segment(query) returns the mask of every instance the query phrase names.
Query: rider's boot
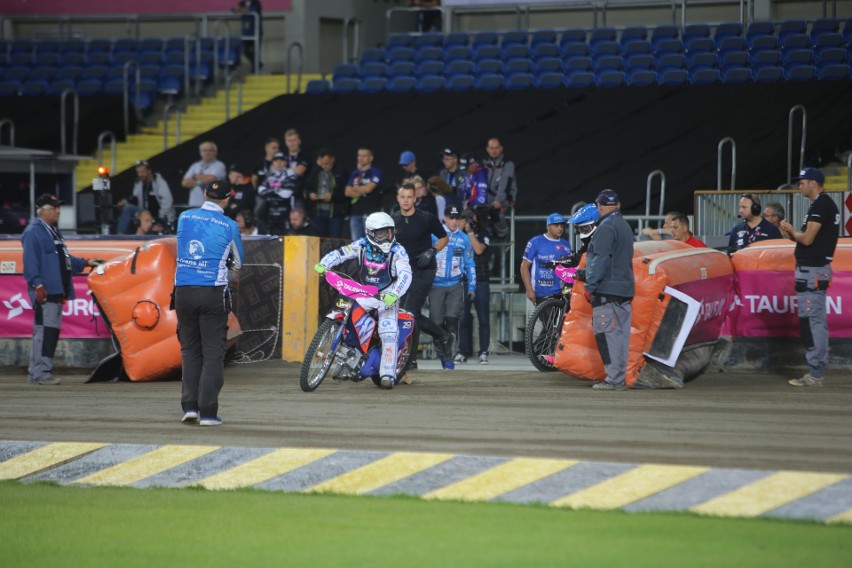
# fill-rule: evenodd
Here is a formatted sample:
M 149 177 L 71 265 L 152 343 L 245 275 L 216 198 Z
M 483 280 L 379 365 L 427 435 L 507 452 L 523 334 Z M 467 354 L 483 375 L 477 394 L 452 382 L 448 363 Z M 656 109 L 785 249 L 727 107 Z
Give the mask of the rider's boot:
M 389 375 L 381 376 L 380 386 L 384 389 L 392 389 L 394 386 L 395 377 Z

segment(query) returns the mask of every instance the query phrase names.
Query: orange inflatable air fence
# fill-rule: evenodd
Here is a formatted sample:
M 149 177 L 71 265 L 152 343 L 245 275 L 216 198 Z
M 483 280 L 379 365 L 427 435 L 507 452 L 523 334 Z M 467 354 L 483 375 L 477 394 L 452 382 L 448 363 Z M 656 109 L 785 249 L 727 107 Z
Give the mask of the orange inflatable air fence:
M 644 241 L 635 243 L 633 265 L 637 291 L 632 304 L 632 317 L 628 366 L 626 383 L 633 386 L 645 361 L 644 353 L 651 348 L 671 298 L 664 290 L 668 286 L 693 298 L 701 304 L 697 321 L 687 337 L 684 347 L 713 342 L 718 339 L 732 298 L 733 280 L 733 268 L 726 254 L 707 248 L 695 248 L 677 241 Z M 591 305 L 584 299 L 584 284 L 578 283 L 572 292 L 571 307 L 564 320 L 562 333 L 556 349 L 554 364 L 557 369 L 581 379 L 599 381 L 605 378 L 604 367 L 595 342 L 591 319 Z M 663 333 L 674 333 L 665 328 Z
M 125 258 L 107 263 L 91 273 L 88 279 L 89 285 L 98 302 L 102 314 L 108 322 L 120 348 L 124 370 L 131 381 L 149 381 L 165 378 L 181 368 L 180 346 L 176 335 L 177 325 L 176 313 L 169 310 L 176 265 L 176 238 L 165 238 L 146 242 Z M 239 323 L 233 313 L 229 317 L 228 340 L 240 335 Z

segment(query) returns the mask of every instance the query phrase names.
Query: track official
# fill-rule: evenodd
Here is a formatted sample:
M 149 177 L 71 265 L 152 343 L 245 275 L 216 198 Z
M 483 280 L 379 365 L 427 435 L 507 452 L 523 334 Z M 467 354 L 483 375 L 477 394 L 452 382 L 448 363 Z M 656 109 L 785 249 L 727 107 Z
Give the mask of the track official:
M 24 274 L 34 311 L 34 323 L 28 377 L 29 384 L 58 385 L 61 381 L 52 375 L 54 356 L 60 334 L 62 314 L 62 305 L 75 297 L 72 274 L 81 272 L 86 266 L 96 267 L 102 260 L 79 258 L 70 254 L 58 226 L 62 201 L 52 194 L 43 194 L 36 199 L 38 217 L 29 224 L 22 235 Z
M 238 270 L 241 266 L 244 252 L 238 227 L 235 221 L 225 216 L 224 211 L 234 193 L 230 183 L 224 179 L 216 179 L 205 187 L 205 201 L 200 208 L 186 211 L 178 218 L 177 243 L 177 266 L 175 278 L 175 304 L 178 320 L 178 333 L 182 356 L 182 389 L 181 404 L 184 412 L 182 423 L 199 423 L 203 426 L 215 426 L 221 423 L 218 413 L 218 396 L 224 382 L 224 361 L 228 314 L 231 308 L 231 299 L 228 284 L 228 267 Z
M 824 371 L 829 361 L 829 337 L 826 312 L 826 293 L 832 277 L 831 261 L 839 238 L 840 216 L 839 211 L 833 200 L 824 193 L 824 174 L 815 168 L 804 168 L 800 173 L 798 180 L 800 193 L 811 202 L 800 230 L 796 231 L 788 221 L 781 221 L 779 228 L 784 235 L 797 243 L 794 252 L 796 261 L 795 288 L 797 294 L 799 325 L 809 372 L 800 378 L 788 380 L 793 387 L 823 386 Z

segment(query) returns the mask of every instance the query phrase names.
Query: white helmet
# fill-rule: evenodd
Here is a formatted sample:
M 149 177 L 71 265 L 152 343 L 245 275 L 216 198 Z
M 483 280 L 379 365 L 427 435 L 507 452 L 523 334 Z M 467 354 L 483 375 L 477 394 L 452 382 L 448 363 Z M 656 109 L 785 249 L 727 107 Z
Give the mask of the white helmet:
M 365 223 L 365 232 L 368 242 L 379 249 L 385 254 L 389 253 L 396 241 L 395 236 L 395 225 L 393 219 L 387 214 L 383 212 L 376 212 L 367 217 Z

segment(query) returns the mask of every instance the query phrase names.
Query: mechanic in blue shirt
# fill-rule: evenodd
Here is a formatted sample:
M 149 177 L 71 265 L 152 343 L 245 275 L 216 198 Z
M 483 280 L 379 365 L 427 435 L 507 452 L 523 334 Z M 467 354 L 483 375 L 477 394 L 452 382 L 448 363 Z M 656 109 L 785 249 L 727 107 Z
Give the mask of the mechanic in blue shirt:
M 211 182 L 205 187 L 205 201 L 200 208 L 187 210 L 178 218 L 177 241 L 177 261 L 174 300 L 178 321 L 178 337 L 181 345 L 182 363 L 182 393 L 183 423 L 213 426 L 222 424 L 218 414 L 218 396 L 224 382 L 224 362 L 228 315 L 231 309 L 231 299 L 228 284 L 228 269 L 240 270 L 244 254 L 239 229 L 235 221 L 223 214 L 234 192 L 228 180 L 219 179 Z
M 524 253 L 520 271 L 525 288 L 527 297 L 532 303 L 536 304 L 548 296 L 557 293 L 561 290 L 561 284 L 556 277 L 552 268 L 545 268 L 541 264 L 569 256 L 572 252 L 570 244 L 563 236 L 566 220 L 560 213 L 552 213 L 547 217 L 545 233 L 532 238 L 527 244 Z

